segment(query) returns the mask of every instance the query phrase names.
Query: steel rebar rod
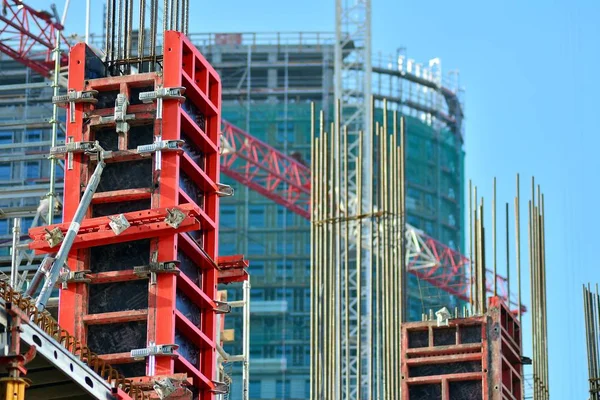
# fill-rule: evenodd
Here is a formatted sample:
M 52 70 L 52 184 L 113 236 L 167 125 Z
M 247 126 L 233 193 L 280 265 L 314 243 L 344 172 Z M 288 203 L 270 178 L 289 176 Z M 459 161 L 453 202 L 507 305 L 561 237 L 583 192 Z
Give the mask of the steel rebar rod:
M 400 273 L 401 271 L 400 280 L 400 322 L 408 322 L 407 314 L 408 300 L 406 271 L 407 267 L 406 262 L 406 239 L 405 235 L 406 227 L 406 121 L 404 116 L 402 116 L 400 122 L 400 192 L 400 216 L 401 242 Z
M 137 55 L 138 61 L 138 69 L 141 73 L 143 70 L 143 59 L 145 51 L 145 29 L 146 7 L 146 0 L 140 0 L 140 12 L 139 16 L 138 39 L 137 37 L 138 43 Z
M 522 315 L 521 284 L 521 254 L 520 231 L 520 195 L 519 174 L 517 174 L 516 179 L 516 186 L 515 209 L 515 226 L 516 248 L 516 259 L 517 281 L 517 289 L 518 317 L 522 336 Z
M 505 205 L 505 216 L 506 238 L 506 281 L 507 301 L 507 305 L 510 310 L 511 306 L 510 285 L 510 254 L 509 221 L 509 204 L 508 201 Z
M 474 295 L 473 297 L 475 283 L 474 276 L 474 265 L 473 250 L 474 246 L 473 225 L 473 211 L 472 194 L 473 196 L 472 187 L 472 182 L 473 181 L 469 180 L 469 206 L 468 211 L 469 217 L 468 222 L 469 220 L 469 267 L 470 271 L 469 276 L 469 304 L 471 309 L 471 313 L 475 312 L 474 311 Z
M 493 295 L 496 296 L 498 295 L 497 279 L 497 243 L 496 236 L 497 232 L 496 221 L 496 177 L 494 177 L 493 182 L 493 188 L 492 211 L 492 237 L 493 259 Z
M 357 293 L 357 336 L 356 340 L 357 346 L 356 354 L 357 360 L 357 376 L 358 398 L 362 398 L 361 393 L 362 384 L 361 380 L 362 362 L 362 312 L 362 264 L 362 238 L 363 218 L 358 221 L 357 238 L 357 266 L 356 271 L 357 275 L 356 279 Z M 362 201 L 363 197 L 362 188 L 363 146 L 364 139 L 363 132 L 359 130 L 358 151 L 358 157 L 356 163 L 357 189 L 357 206 L 360 214 L 362 214 Z
M 344 337 L 345 375 L 345 398 L 349 398 L 350 390 L 350 317 L 349 309 L 350 309 L 349 275 L 350 261 L 349 257 L 350 245 L 349 247 L 350 235 L 350 220 L 348 184 L 349 177 L 348 170 L 348 133 L 346 124 L 343 131 L 344 143 L 344 163 L 343 161 L 344 170 L 343 174 L 344 178 L 344 199 L 345 221 L 344 250 L 344 320 L 345 324 L 344 329 L 345 333 Z
M 315 365 L 315 361 L 316 335 L 315 331 L 316 323 L 316 314 L 315 312 L 317 304 L 316 298 L 315 272 L 315 219 L 316 202 L 315 193 L 315 189 L 317 185 L 315 176 L 312 183 L 310 194 L 311 215 L 310 228 L 310 319 L 310 355 L 309 372 L 310 386 L 309 399 L 312 400 L 316 399 L 315 392 L 315 376 L 316 372 Z M 315 121 L 315 107 L 314 102 L 311 102 L 310 113 L 311 117 L 310 134 L 310 165 L 312 173 L 317 173 L 316 169 L 315 144 L 315 131 L 314 127 Z

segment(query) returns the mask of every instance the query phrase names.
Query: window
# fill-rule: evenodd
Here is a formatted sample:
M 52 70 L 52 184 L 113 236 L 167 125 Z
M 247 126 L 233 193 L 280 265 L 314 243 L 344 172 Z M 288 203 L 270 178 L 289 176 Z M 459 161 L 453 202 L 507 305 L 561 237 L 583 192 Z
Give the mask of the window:
M 425 232 L 430 235 L 432 235 L 434 233 L 433 230 L 433 225 L 431 221 L 426 221 L 425 224 Z
M 294 253 L 294 244 L 292 240 L 279 240 L 277 243 L 277 251 L 276 249 L 277 254 L 283 255 L 284 254 L 288 255 Z
M 277 213 L 277 226 L 280 227 L 284 227 L 284 218 L 285 220 L 285 227 L 289 227 L 294 225 L 294 214 L 291 212 L 286 210 L 280 209 L 279 209 Z
M 434 150 L 433 143 L 429 139 L 426 143 L 426 156 L 428 160 L 432 160 L 434 157 Z
M 262 358 L 262 348 L 255 346 L 251 346 L 250 349 L 250 359 Z
M 38 161 L 35 161 L 31 162 L 27 162 L 26 165 L 26 179 L 38 179 L 40 176 L 40 162 Z
M 306 277 L 310 277 L 311 275 L 311 267 L 310 263 L 307 263 L 304 268 L 304 276 Z
M 226 254 L 235 254 L 236 252 L 236 243 L 232 240 L 228 240 L 227 238 L 223 238 L 225 239 L 220 240 L 219 247 L 219 253 Z
M 277 380 L 276 383 L 276 390 L 275 397 L 280 398 L 284 398 L 289 397 L 290 393 L 290 380 Z
M 287 301 L 289 307 L 290 306 L 291 307 L 293 303 L 293 289 L 289 288 L 277 288 L 276 291 L 276 299 L 279 300 L 283 300 Z
M 250 264 L 249 269 L 250 276 L 258 277 L 260 276 L 261 277 L 265 275 L 265 268 L 263 263 L 257 262 L 252 262 L 251 260 Z
M 0 181 L 3 181 L 10 180 L 11 176 L 11 167 L 9 163 L 2 163 L 4 164 L 0 164 Z
M 0 219 L 0 235 L 4 235 L 8 233 L 8 220 L 4 219 Z
M 264 298 L 264 291 L 261 289 L 251 289 L 250 294 L 251 301 L 256 300 L 263 300 Z
M 249 397 L 252 398 L 260 398 L 261 396 L 261 381 L 259 380 L 250 380 L 249 383 Z
M 248 255 L 260 255 L 265 254 L 265 246 L 261 243 L 251 241 L 249 242 L 248 243 Z
M 456 221 L 454 215 L 452 214 L 450 214 L 448 218 L 449 225 L 454 227 L 456 225 Z
M 27 142 L 32 142 L 41 141 L 41 131 L 39 130 L 29 130 L 24 133 L 24 141 Z
M 425 198 L 426 202 L 426 205 L 427 209 L 432 210 L 433 210 L 434 207 L 433 202 L 433 196 L 430 194 L 426 194 Z
M 420 219 L 417 217 L 413 215 L 408 215 L 407 218 L 407 222 L 415 227 L 419 227 L 420 225 Z
M 0 132 L 0 144 L 9 144 L 13 142 L 13 134 L 12 132 L 2 131 L 4 132 Z
M 220 223 L 225 226 L 230 227 L 235 227 L 236 223 L 236 212 L 237 208 L 233 205 L 225 204 L 220 205 Z
M 418 137 L 414 136 L 409 136 L 408 139 L 408 144 L 407 153 L 414 157 L 416 157 L 420 156 L 420 141 Z
M 265 206 L 258 206 L 254 205 L 249 207 L 249 217 L 248 215 L 249 223 L 249 228 L 265 227 Z
M 31 217 L 27 217 L 29 218 L 22 218 L 21 225 L 21 232 L 24 233 L 28 232 L 33 222 L 33 218 Z
M 309 397 L 310 399 L 310 380 L 308 379 L 309 380 L 305 380 L 305 390 L 304 388 L 305 393 L 304 397 L 308 399 Z M 306 365 L 309 365 L 309 363 L 306 363 Z
M 302 311 L 310 311 L 310 307 L 311 293 L 309 289 L 304 289 L 304 302 L 303 307 L 304 305 L 304 310 Z
M 282 142 L 286 141 L 293 142 L 295 141 L 294 122 L 278 122 L 277 125 L 277 138 L 278 142 Z
M 454 200 L 455 198 L 455 192 L 453 188 L 449 188 L 448 191 L 448 196 L 449 198 Z
M 277 262 L 276 271 L 276 276 L 279 278 L 293 279 L 293 269 L 291 261 L 286 261 L 288 262 Z

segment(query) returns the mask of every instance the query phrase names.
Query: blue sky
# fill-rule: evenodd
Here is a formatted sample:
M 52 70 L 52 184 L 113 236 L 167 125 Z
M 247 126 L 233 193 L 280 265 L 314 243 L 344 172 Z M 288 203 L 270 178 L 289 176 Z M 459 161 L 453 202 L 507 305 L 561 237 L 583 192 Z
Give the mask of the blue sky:
M 409 56 L 419 61 L 440 57 L 445 70 L 460 69 L 462 85 L 466 88 L 466 132 L 467 174 L 490 200 L 492 177 L 498 176 L 498 200 L 511 202 L 514 195 L 514 175 L 520 171 L 527 189 L 529 176 L 534 174 L 546 194 L 549 334 L 551 387 L 553 399 L 586 399 L 587 376 L 583 325 L 581 284 L 588 281 L 599 282 L 600 276 L 595 259 L 595 227 L 600 226 L 600 209 L 592 204 L 600 193 L 597 183 L 600 167 L 598 131 L 596 118 L 600 85 L 596 72 L 600 63 L 600 23 L 600 2 L 581 0 L 570 1 L 542 0 L 492 2 L 469 0 L 451 2 L 436 0 L 426 2 L 373 0 L 373 50 L 391 54 L 399 47 L 407 47 Z M 191 11 L 191 32 L 288 31 L 334 31 L 334 0 L 279 1 L 269 0 L 214 2 L 193 0 Z M 69 32 L 84 32 L 84 0 L 73 0 L 66 25 Z M 100 34 L 102 23 L 102 1 L 93 0 L 92 30 Z M 35 6 L 45 6 L 46 0 L 28 1 Z

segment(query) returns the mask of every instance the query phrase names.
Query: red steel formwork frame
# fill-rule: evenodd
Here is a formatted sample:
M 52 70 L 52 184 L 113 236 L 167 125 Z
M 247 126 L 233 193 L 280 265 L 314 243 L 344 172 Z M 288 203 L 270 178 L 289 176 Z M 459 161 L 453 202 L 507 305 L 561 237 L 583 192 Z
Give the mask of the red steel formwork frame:
M 54 61 L 52 61 L 52 51 L 55 47 L 56 31 L 62 31 L 63 27 L 58 21 L 54 22 L 51 13 L 35 10 L 18 0 L 3 0 L 0 12 L 0 51 L 46 77 L 50 76 L 54 68 Z M 69 43 L 61 33 L 61 46 L 64 50 L 69 48 Z M 68 58 L 65 54 L 61 54 L 61 65 L 67 65 Z
M 59 320 L 60 325 L 128 376 L 150 375 L 150 361 L 135 365 L 129 353 L 116 343 L 102 351 L 92 348 L 99 338 L 116 341 L 116 332 L 126 338 L 131 338 L 118 330 L 129 324 L 146 324 L 134 341 L 142 346 L 173 344 L 180 346 L 173 356 L 156 356 L 154 375 L 186 374 L 193 387 L 194 399 L 210 400 L 221 387 L 216 381 L 216 343 L 217 284 L 245 280 L 247 263 L 241 256 L 218 258 L 219 141 L 221 84 L 217 73 L 183 34 L 168 30 L 164 35 L 163 73 L 149 73 L 127 76 L 90 79 L 89 65 L 94 65 L 93 55 L 84 43 L 72 46 L 69 67 L 69 89 L 79 91 L 98 90 L 96 106 L 76 103 L 74 122 L 67 123 L 67 142 L 99 141 L 105 150 L 111 150 L 101 183 L 66 262 L 72 271 L 84 271 L 87 282 L 72 282 L 60 293 Z M 83 154 L 73 154 L 71 164 L 65 172 L 64 221 L 71 221 L 94 167 L 94 160 Z M 157 103 L 145 104 L 135 100 L 141 91 L 185 87 L 185 103 L 172 98 L 163 100 L 162 119 L 156 119 Z M 162 151 L 159 171 L 155 153 L 151 156 L 139 154 L 135 145 L 151 144 L 159 138 L 163 140 L 185 140 L 181 151 Z M 129 130 L 117 134 L 115 122 L 106 122 L 113 114 L 117 93 L 126 95 L 130 102 L 127 110 Z M 44 239 L 44 231 L 55 226 L 31 229 L 32 247 L 40 252 L 53 252 Z M 134 268 L 173 262 L 178 267 L 174 273 L 139 274 Z M 110 228 L 108 216 L 122 213 L 131 226 L 117 236 Z M 144 299 L 141 303 L 133 293 L 115 291 L 115 287 L 135 284 L 139 288 L 141 282 Z M 92 289 L 98 292 L 98 287 L 110 288 L 100 302 L 91 300 Z M 175 228 L 164 220 L 175 211 L 184 216 Z M 144 264 L 140 265 L 127 261 L 127 253 L 143 254 Z M 103 206 L 120 211 L 98 215 Z M 146 163 L 142 173 L 135 172 L 139 165 L 133 163 Z M 57 225 L 64 233 L 69 227 L 67 222 Z M 110 298 L 109 294 L 121 293 L 122 299 Z M 132 182 L 144 175 L 142 186 Z M 103 270 L 97 266 L 102 258 L 106 258 Z M 97 326 L 112 328 L 98 333 Z M 129 306 L 132 302 L 138 305 L 136 310 Z
M 402 360 L 402 400 L 413 400 L 437 399 L 446 400 L 522 400 L 521 334 L 518 319 L 510 311 L 499 297 L 491 297 L 489 301 L 489 309 L 485 315 L 466 318 L 449 319 L 447 326 L 438 326 L 435 321 L 405 323 L 402 327 L 402 349 L 405 356 Z

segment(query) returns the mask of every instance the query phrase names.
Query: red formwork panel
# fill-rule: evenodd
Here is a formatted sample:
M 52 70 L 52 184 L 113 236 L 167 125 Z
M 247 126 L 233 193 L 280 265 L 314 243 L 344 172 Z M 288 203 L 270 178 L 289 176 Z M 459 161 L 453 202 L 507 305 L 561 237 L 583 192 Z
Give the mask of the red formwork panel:
M 490 298 L 490 307 L 485 315 L 462 318 L 449 319 L 448 326 L 438 326 L 436 321 L 413 322 L 404 324 L 402 330 L 402 345 L 404 357 L 402 361 L 402 400 L 522 400 L 521 336 L 519 322 L 498 297 Z
M 149 360 L 140 361 L 130 358 L 130 350 L 155 345 L 174 344 L 180 346 L 173 356 L 155 356 L 154 375 L 186 374 L 192 384 L 195 399 L 213 399 L 219 386 L 216 381 L 216 327 L 218 269 L 219 145 L 221 86 L 219 75 L 182 33 L 167 30 L 164 37 L 162 72 L 102 78 L 102 65 L 84 43 L 71 47 L 69 67 L 69 91 L 97 91 L 97 104 L 76 103 L 74 117 L 67 116 L 67 142 L 97 141 L 110 154 L 101 180 L 66 263 L 72 271 L 86 271 L 84 281 L 69 282 L 60 293 L 59 324 L 128 377 L 138 377 L 150 374 Z M 57 227 L 66 231 L 97 162 L 93 157 L 78 152 L 65 162 L 64 222 Z M 163 99 L 162 119 L 156 119 L 157 102 L 142 103 L 138 93 L 177 87 L 185 87 L 185 100 Z M 181 151 L 162 151 L 159 170 L 155 154 L 139 154 L 136 146 L 152 144 L 159 136 L 163 140 L 184 140 Z M 129 101 L 126 112 L 128 128 L 119 133 L 113 119 L 117 94 L 125 95 Z M 45 241 L 45 228 L 31 229 L 32 247 L 39 252 L 56 252 Z M 117 236 L 109 227 L 109 216 L 123 214 L 132 225 Z M 177 266 L 175 271 L 148 274 L 140 273 L 140 268 L 169 262 Z M 185 215 L 177 228 L 165 223 L 165 219 L 175 209 Z M 231 280 L 248 275 L 237 268 Z

